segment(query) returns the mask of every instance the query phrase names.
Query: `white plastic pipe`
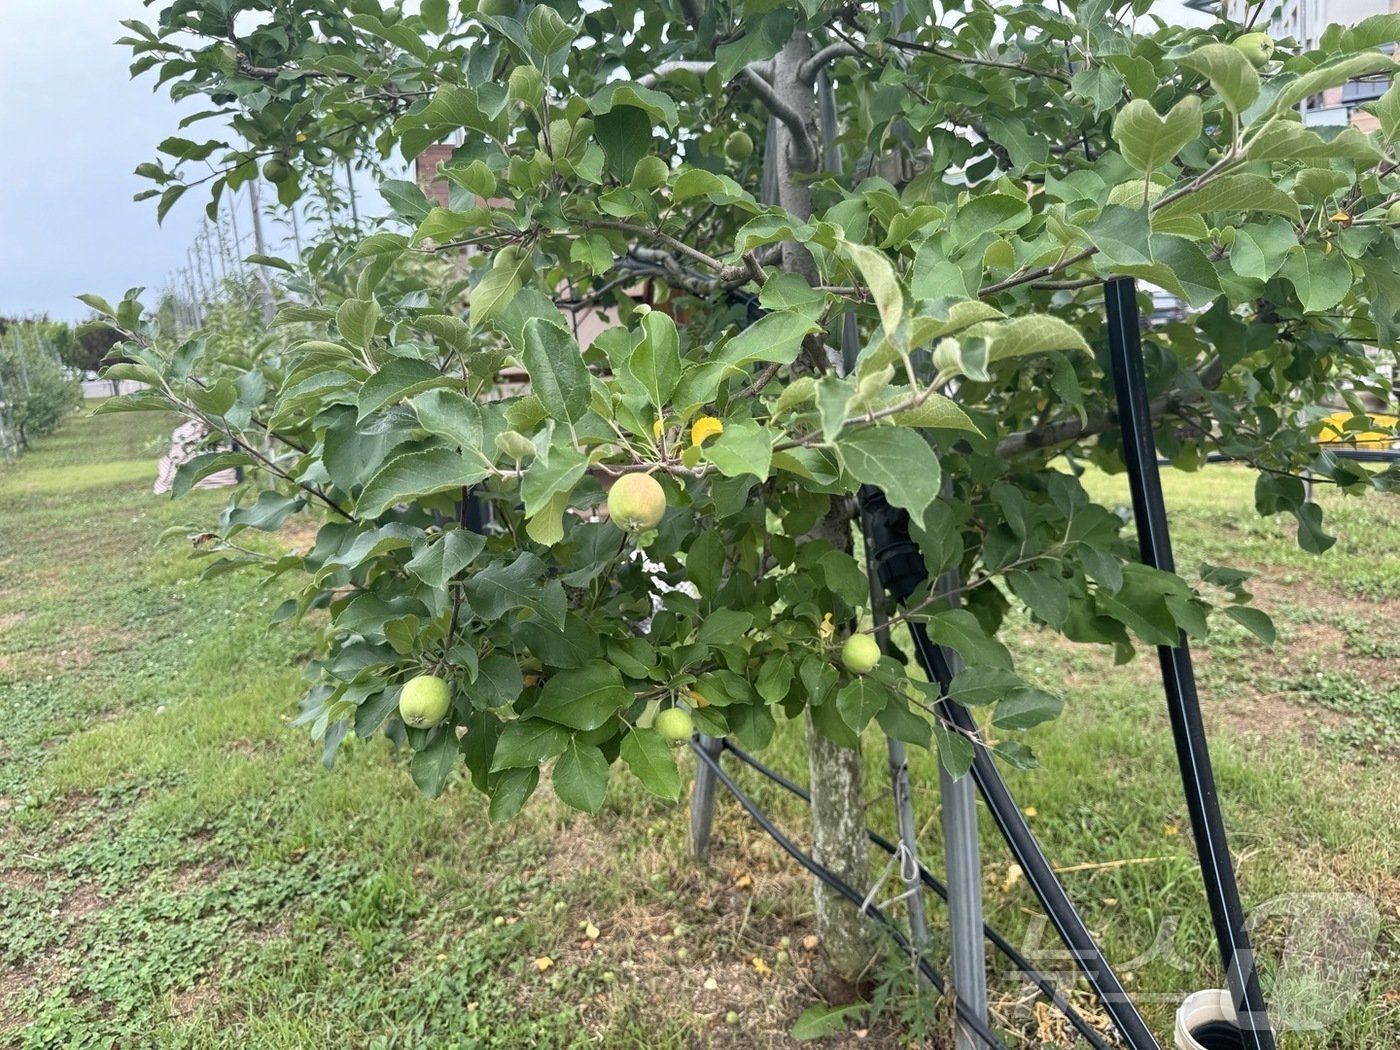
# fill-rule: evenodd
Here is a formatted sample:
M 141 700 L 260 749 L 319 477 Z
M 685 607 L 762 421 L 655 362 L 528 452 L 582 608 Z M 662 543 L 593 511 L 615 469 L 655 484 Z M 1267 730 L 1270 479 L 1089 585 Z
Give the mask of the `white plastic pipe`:
M 1177 1011 L 1175 1025 L 1175 1043 L 1177 1050 L 1207 1050 L 1202 1044 L 1190 1034 L 1199 1027 L 1214 1021 L 1236 1022 L 1236 1015 L 1229 990 L 1221 989 L 1198 991 L 1186 997 Z

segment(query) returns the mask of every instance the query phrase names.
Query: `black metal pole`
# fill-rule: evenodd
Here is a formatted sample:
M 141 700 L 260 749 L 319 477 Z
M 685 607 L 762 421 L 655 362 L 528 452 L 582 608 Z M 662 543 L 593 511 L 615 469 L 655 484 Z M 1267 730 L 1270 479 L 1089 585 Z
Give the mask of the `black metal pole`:
M 1220 952 L 1240 1028 L 1255 1050 L 1274 1050 L 1275 1040 L 1261 992 L 1229 851 L 1203 724 L 1189 646 L 1183 631 L 1176 646 L 1159 646 L 1158 653 L 1179 766 L 1195 842 Z M 1105 282 L 1109 348 L 1126 463 L 1142 560 L 1145 565 L 1171 573 L 1175 570 L 1156 456 L 1142 354 L 1135 279 L 1117 278 Z

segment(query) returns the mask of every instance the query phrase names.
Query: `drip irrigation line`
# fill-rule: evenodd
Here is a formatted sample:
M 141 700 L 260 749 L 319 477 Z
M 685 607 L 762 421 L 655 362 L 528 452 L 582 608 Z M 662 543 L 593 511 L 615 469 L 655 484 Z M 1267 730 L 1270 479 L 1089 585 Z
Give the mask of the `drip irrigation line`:
M 1184 794 L 1216 939 L 1244 1044 L 1258 1050 L 1275 1050 L 1275 1041 L 1259 983 L 1217 793 L 1186 633 L 1180 630 L 1176 646 L 1158 646 L 1159 661 Z M 1142 563 L 1170 574 L 1175 568 L 1153 434 L 1142 353 L 1135 278 L 1116 278 L 1105 282 L 1109 358 L 1123 435 L 1123 457 L 1129 481 Z
M 1011 852 L 1066 947 L 1131 1050 L 1160 1050 L 1160 1046 L 1121 984 L 1063 888 L 1018 808 L 988 751 L 975 747 L 971 774 Z M 898 603 L 903 604 L 929 575 L 919 548 L 910 536 L 908 512 L 891 506 L 879 490 L 865 486 L 859 494 L 870 529 L 866 542 L 872 545 L 882 583 Z M 942 649 L 931 641 L 923 624 L 916 620 L 909 624 L 919 660 L 930 681 L 938 683 L 944 698 L 937 707 L 941 718 L 964 733 L 976 732 L 976 725 L 964 707 L 948 698 L 954 676 Z
M 789 855 L 826 886 L 849 901 L 882 924 L 900 949 L 913 957 L 920 972 L 942 996 L 947 993 L 947 985 L 942 976 L 929 962 L 915 951 L 909 939 L 877 905 L 865 903 L 867 898 L 795 845 L 762 811 L 724 770 L 717 757 L 709 754 L 701 747 L 698 739 L 693 737 L 690 746 L 697 759 L 709 767 L 718 781 L 731 793 L 750 817 Z M 954 995 L 953 1004 L 959 1018 L 989 1047 L 999 1050 L 1006 1050 L 1005 1046 L 961 998 Z
M 1059 992 L 1051 981 L 1031 964 L 1011 943 L 993 927 L 984 922 L 983 930 L 986 937 L 1018 970 L 1028 980 L 1041 990 L 1074 1028 L 1097 1050 L 1111 1050 L 1102 1034 L 1088 1023 L 1083 1017 Z M 810 802 L 810 794 L 791 780 L 767 766 L 725 738 L 721 746 L 743 763 L 805 802 Z M 946 902 L 948 888 L 920 862 L 918 868 L 921 882 Z M 895 843 L 867 827 L 867 835 L 870 841 L 886 853 L 894 855 L 898 848 Z
M 1031 887 L 1063 941 L 1131 1050 L 1160 1050 L 1160 1046 L 1079 915 L 1021 814 L 988 750 L 975 746 L 971 773 L 1003 837 Z M 938 682 L 945 698 L 938 705 L 938 713 L 958 731 L 972 735 L 978 728 L 965 707 L 947 698 L 952 676 L 940 649 L 931 641 L 922 622 L 909 624 L 920 661 L 931 680 Z

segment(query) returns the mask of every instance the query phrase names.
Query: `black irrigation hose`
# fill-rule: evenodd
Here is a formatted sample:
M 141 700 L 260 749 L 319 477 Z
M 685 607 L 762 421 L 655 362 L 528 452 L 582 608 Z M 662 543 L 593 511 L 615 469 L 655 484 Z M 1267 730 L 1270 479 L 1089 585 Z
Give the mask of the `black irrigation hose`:
M 1158 1044 L 1066 893 L 1037 842 L 987 749 L 975 746 L 971 773 L 1002 835 L 1032 889 L 1071 954 L 1131 1050 L 1161 1050 Z M 930 640 L 922 622 L 909 625 L 920 661 L 931 680 L 938 683 L 946 696 L 953 677 L 940 649 Z M 939 714 L 960 732 L 975 733 L 977 726 L 964 706 L 945 698 L 938 705 Z
M 992 943 L 1018 970 L 1025 978 L 1038 987 L 1069 1022 L 1095 1050 L 1111 1050 L 1101 1033 L 1090 1025 L 1082 1016 L 1058 991 L 1052 982 L 1038 970 L 994 928 L 984 922 L 983 927 L 984 934 Z M 722 743 L 724 749 L 734 754 L 736 758 L 805 802 L 810 802 L 810 794 L 795 783 L 757 760 L 725 738 Z M 948 895 L 948 888 L 921 863 L 918 867 L 921 881 L 946 902 Z M 867 835 L 871 842 L 890 855 L 897 853 L 897 845 L 867 826 Z
M 1240 1042 L 1257 1050 L 1274 1050 L 1276 1045 L 1259 982 L 1221 813 L 1186 633 L 1180 630 L 1176 646 L 1158 646 L 1164 690 L 1189 817 L 1218 947 L 1243 1038 Z M 1129 479 L 1142 563 L 1170 574 L 1175 568 L 1157 460 L 1141 347 L 1135 279 L 1117 278 L 1105 282 L 1109 353 L 1123 439 L 1123 457 Z
M 987 750 L 975 747 L 972 775 L 1009 848 L 1058 933 L 1131 1050 L 1160 1050 L 1160 1045 L 1150 1031 L 1068 897 L 1031 832 Z M 898 603 L 904 603 L 928 576 L 918 545 L 910 538 L 908 513 L 890 506 L 879 490 L 866 486 L 859 492 L 867 535 L 882 583 Z M 930 640 L 922 623 L 909 624 L 920 662 L 930 681 L 937 682 L 946 698 L 953 678 L 942 651 Z M 976 729 L 970 715 L 960 704 L 944 699 L 937 708 L 942 718 L 967 733 Z
M 698 739 L 692 738 L 690 745 L 698 761 L 705 763 L 751 818 L 787 853 L 826 886 L 859 907 L 865 906 L 865 897 L 799 848 L 777 828 L 724 770 L 716 757 L 707 754 L 699 744 Z M 864 910 L 883 925 L 900 949 L 914 956 L 920 971 L 941 995 L 946 993 L 947 984 L 935 968 L 914 951 L 909 940 L 892 920 L 877 906 L 870 904 Z M 954 1007 L 958 1015 L 971 1031 L 989 1047 L 1006 1050 L 1005 1046 L 959 996 L 954 998 Z

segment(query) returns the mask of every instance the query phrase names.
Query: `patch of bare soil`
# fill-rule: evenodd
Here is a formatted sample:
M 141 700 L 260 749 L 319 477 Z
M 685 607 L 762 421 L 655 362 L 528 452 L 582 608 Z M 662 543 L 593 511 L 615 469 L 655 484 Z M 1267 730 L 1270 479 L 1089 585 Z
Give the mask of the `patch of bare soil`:
M 217 986 L 210 984 L 200 984 L 192 988 L 177 992 L 172 997 L 170 1003 L 170 1013 L 176 1017 L 183 1017 L 194 1013 L 207 1006 L 217 1006 L 220 1001 L 220 995 Z
M 21 993 L 31 987 L 37 975 L 33 970 L 21 967 L 0 967 L 0 1033 L 20 1027 L 29 1020 L 18 1012 L 13 1005 Z
M 64 917 L 74 922 L 81 921 L 88 916 L 102 909 L 106 905 L 98 894 L 97 883 L 86 883 L 71 891 L 64 899 L 60 906 L 60 910 Z
M 0 885 L 10 890 L 23 890 L 39 892 L 46 888 L 49 879 L 41 873 L 23 869 L 9 869 L 0 869 Z
M 21 612 L 15 612 L 0 614 L 0 634 L 26 620 L 29 614 Z

